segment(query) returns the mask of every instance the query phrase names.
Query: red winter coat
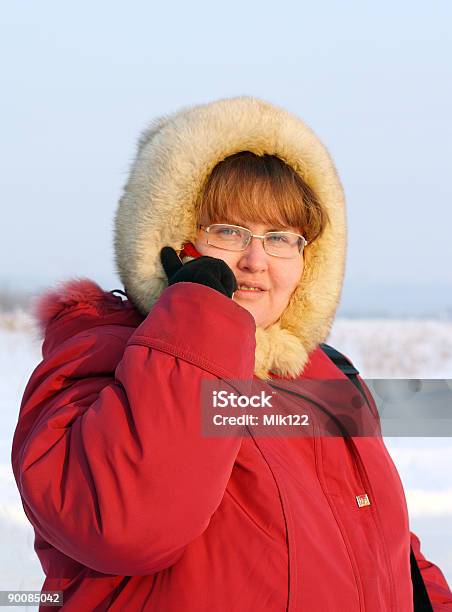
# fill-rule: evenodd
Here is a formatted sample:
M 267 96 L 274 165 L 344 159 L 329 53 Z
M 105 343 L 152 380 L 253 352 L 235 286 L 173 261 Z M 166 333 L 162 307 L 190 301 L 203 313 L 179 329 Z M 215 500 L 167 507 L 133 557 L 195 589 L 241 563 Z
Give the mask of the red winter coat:
M 373 612 L 413 610 L 409 554 L 411 541 L 402 483 L 380 437 L 364 438 L 237 437 L 210 438 L 201 435 L 199 397 L 201 380 L 253 378 L 255 327 L 251 314 L 212 288 L 184 282 L 165 289 L 146 319 L 128 302 L 87 282 L 72 282 L 65 288 L 70 296 L 41 300 L 39 317 L 46 328 L 42 360 L 26 387 L 12 450 L 13 468 L 26 513 L 36 532 L 35 548 L 47 577 L 43 589 L 64 591 L 64 610 L 198 612 L 360 611 Z M 422 557 L 416 537 L 411 537 L 434 610 L 452 610 L 452 596 L 440 571 Z M 344 376 L 320 349 L 313 351 L 302 376 L 307 379 L 340 378 Z M 367 492 L 372 505 L 358 508 L 355 497 Z

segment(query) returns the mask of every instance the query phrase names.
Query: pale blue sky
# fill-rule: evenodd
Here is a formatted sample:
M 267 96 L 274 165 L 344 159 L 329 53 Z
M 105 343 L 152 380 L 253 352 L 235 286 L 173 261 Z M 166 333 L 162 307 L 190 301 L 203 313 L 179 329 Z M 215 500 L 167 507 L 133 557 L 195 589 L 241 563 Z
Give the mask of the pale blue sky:
M 219 5 L 199 1 L 186 3 L 80 1 L 72 4 L 45 1 L 12 3 L 3 6 L 0 42 L 2 65 L 1 187 L 3 231 L 0 246 L 0 286 L 37 288 L 75 275 L 91 277 L 107 289 L 121 286 L 114 270 L 112 250 L 112 218 L 135 151 L 136 138 L 152 117 L 188 105 L 234 95 L 255 95 L 288 108 L 308 122 L 330 150 L 342 179 L 348 200 L 349 250 L 343 310 L 357 312 L 421 312 L 452 309 L 452 189 L 450 180 L 452 152 L 452 43 L 450 29 L 452 10 L 451 2 L 309 2 L 230 2 Z

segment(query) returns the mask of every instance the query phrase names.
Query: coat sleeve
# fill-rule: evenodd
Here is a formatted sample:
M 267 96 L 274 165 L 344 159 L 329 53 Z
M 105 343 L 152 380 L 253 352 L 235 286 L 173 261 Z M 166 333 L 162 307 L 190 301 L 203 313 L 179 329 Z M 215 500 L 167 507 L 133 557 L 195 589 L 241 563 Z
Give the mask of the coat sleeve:
M 418 565 L 433 608 L 434 612 L 452 611 L 452 593 L 444 576 L 439 568 L 425 558 L 420 549 L 420 542 L 418 537 L 413 533 L 411 533 L 411 546 Z
M 204 531 L 221 501 L 241 443 L 241 437 L 206 437 L 202 435 L 200 397 L 202 380 L 253 378 L 256 324 L 247 311 L 213 289 L 192 283 L 179 283 L 165 289 L 149 314 L 124 345 L 118 326 L 98 325 L 76 334 L 54 348 L 35 370 L 26 388 L 13 444 L 13 468 L 26 513 L 38 533 L 57 549 L 79 562 L 99 572 L 118 575 L 147 575 L 170 566 L 180 558 L 186 545 Z

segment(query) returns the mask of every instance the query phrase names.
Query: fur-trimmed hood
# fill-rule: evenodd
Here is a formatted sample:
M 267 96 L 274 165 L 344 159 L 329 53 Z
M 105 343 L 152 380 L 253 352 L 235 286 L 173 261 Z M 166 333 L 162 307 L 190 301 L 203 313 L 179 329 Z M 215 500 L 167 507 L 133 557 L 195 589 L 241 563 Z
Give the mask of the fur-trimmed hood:
M 199 193 L 216 164 L 232 154 L 246 150 L 259 155 L 268 154 L 278 156 L 295 170 L 314 191 L 328 212 L 330 221 L 321 237 L 304 249 L 304 269 L 301 281 L 279 321 L 267 329 L 257 328 L 255 374 L 264 379 L 270 371 L 280 376 L 295 377 L 301 374 L 311 351 L 328 336 L 340 296 L 343 280 L 346 245 L 346 229 L 344 195 L 335 167 L 326 149 L 306 124 L 292 113 L 259 99 L 243 96 L 185 108 L 173 114 L 155 119 L 139 138 L 137 154 L 117 210 L 115 221 L 115 252 L 117 268 L 128 295 L 140 312 L 146 315 L 167 284 L 159 255 L 162 247 L 168 245 L 179 251 L 185 242 L 195 241 L 197 214 L 195 206 Z

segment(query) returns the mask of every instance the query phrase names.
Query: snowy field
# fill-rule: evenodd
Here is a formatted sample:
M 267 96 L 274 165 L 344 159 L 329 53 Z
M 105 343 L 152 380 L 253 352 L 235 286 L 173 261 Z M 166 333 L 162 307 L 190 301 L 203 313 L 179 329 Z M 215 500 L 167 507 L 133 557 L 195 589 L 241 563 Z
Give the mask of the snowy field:
M 40 360 L 40 343 L 27 315 L 21 312 L 0 315 L 0 410 L 1 420 L 0 443 L 0 538 L 3 543 L 0 559 L 0 590 L 40 590 L 43 580 L 43 574 L 33 549 L 33 532 L 23 511 L 10 466 L 11 443 L 23 391 L 31 373 Z M 452 378 L 452 322 L 427 320 L 352 320 L 338 319 L 328 341 L 351 358 L 364 376 L 370 378 Z M 451 585 L 452 579 L 452 438 L 387 438 L 387 444 L 398 468 L 406 490 L 412 530 L 420 537 L 424 554 L 441 568 Z

